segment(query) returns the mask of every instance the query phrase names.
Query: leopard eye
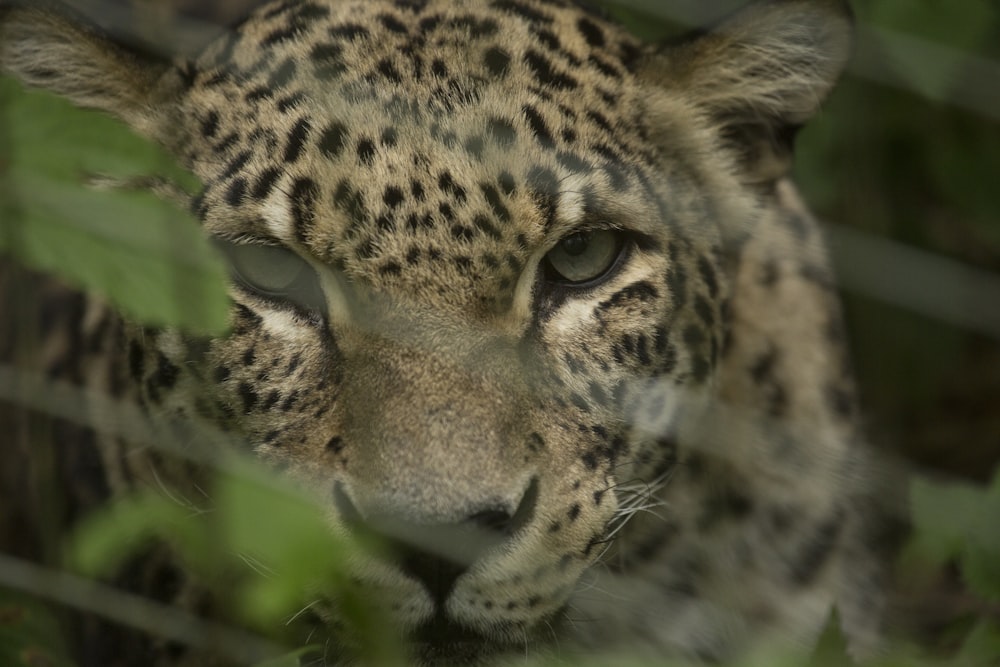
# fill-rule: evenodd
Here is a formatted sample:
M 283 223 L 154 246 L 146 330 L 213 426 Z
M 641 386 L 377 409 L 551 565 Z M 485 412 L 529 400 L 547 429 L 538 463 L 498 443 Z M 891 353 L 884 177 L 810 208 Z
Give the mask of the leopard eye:
M 623 235 L 618 231 L 605 229 L 573 233 L 560 241 L 545 257 L 549 280 L 566 284 L 582 284 L 594 282 L 607 275 L 616 264 L 624 249 Z
M 278 301 L 290 301 L 311 310 L 322 311 L 324 302 L 315 271 L 297 254 L 285 248 L 256 244 L 236 244 L 226 243 L 223 248 L 229 260 L 235 277 L 247 288 L 260 295 Z

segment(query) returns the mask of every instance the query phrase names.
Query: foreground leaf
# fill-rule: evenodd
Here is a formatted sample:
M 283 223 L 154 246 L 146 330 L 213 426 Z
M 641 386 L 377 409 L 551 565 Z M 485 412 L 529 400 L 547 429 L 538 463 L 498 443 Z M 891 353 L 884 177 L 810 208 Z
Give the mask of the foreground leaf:
M 6 134 L 0 141 L 0 250 L 14 255 L 26 264 L 59 275 L 77 287 L 96 292 L 139 321 L 154 325 L 175 325 L 197 333 L 218 334 L 226 330 L 229 306 L 225 285 L 225 271 L 213 248 L 186 212 L 145 192 L 99 191 L 83 187 L 84 174 L 99 173 L 122 177 L 166 174 L 172 180 L 191 184 L 192 178 L 177 169 L 162 151 L 131 133 L 123 124 L 95 113 L 82 111 L 49 94 L 24 91 L 9 78 L 0 77 L 0 118 Z

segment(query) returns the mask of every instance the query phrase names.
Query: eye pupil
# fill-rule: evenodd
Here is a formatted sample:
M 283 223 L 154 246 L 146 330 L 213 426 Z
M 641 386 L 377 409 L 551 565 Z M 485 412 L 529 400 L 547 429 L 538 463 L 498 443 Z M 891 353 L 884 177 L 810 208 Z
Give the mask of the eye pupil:
M 583 255 L 587 250 L 590 244 L 590 233 L 580 232 L 570 236 L 560 242 L 561 249 L 569 256 L 576 257 Z

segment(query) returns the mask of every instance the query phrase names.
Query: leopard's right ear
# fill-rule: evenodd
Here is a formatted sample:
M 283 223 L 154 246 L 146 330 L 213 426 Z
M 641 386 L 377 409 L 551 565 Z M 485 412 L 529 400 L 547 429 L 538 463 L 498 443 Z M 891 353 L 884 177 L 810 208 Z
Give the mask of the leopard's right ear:
M 64 97 L 81 107 L 101 110 L 120 118 L 141 135 L 158 140 L 166 128 L 171 89 L 177 89 L 164 74 L 171 70 L 169 63 L 125 48 L 94 29 L 80 25 L 57 13 L 30 7 L 13 6 L 0 9 L 0 69 L 11 74 L 27 85 L 47 90 Z

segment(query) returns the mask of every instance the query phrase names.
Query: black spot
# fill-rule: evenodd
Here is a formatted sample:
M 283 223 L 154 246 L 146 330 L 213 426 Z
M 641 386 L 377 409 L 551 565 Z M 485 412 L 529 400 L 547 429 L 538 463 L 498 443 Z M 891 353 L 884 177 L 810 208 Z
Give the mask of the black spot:
M 587 62 L 607 77 L 617 79 L 622 77 L 621 73 L 615 68 L 601 59 L 594 55 L 590 55 Z
M 344 449 L 345 445 L 342 438 L 339 436 L 332 436 L 325 446 L 326 450 L 334 454 L 338 454 Z
M 233 207 L 237 207 L 242 204 L 247 185 L 247 181 L 242 176 L 234 180 L 230 185 L 225 196 L 225 198 L 228 204 Z
M 564 151 L 559 151 L 556 156 L 557 159 L 561 165 L 576 173 L 583 173 L 591 171 L 592 166 L 575 153 Z
M 269 99 L 272 95 L 272 90 L 266 86 L 262 85 L 254 88 L 247 92 L 244 98 L 247 102 L 257 102 L 264 99 Z
M 472 240 L 475 234 L 473 229 L 460 224 L 453 224 L 450 230 L 452 237 L 462 242 L 468 242 Z
M 363 165 L 371 166 L 374 162 L 376 151 L 376 147 L 374 142 L 367 138 L 363 138 L 357 142 L 356 150 L 359 160 Z
M 773 381 L 774 377 L 774 368 L 777 358 L 777 351 L 773 349 L 760 356 L 750 369 L 750 373 L 752 378 L 756 384 L 761 385 Z
M 405 199 L 405 197 L 402 190 L 395 186 L 387 186 L 383 195 L 383 200 L 388 207 L 393 208 L 398 207 Z
M 854 401 L 852 395 L 847 390 L 834 386 L 829 386 L 826 392 L 828 401 L 835 414 L 842 418 L 848 418 L 854 413 Z
M 579 503 L 574 503 L 567 512 L 567 516 L 571 523 L 579 517 L 581 511 L 581 507 Z
M 707 378 L 711 369 L 710 363 L 702 357 L 698 356 L 692 358 L 691 363 L 692 368 L 691 372 L 691 376 L 694 382 L 699 384 L 704 382 Z
M 696 313 L 705 325 L 709 327 L 714 323 L 715 318 L 714 311 L 710 303 L 702 296 L 698 295 L 696 298 L 694 306 Z
M 503 222 L 509 222 L 512 218 L 509 210 L 504 204 L 500 194 L 491 184 L 485 183 L 481 183 L 480 187 L 488 204 L 496 217 Z
M 129 342 L 128 360 L 130 376 L 137 381 L 141 379 L 144 373 L 144 356 L 142 348 L 137 341 L 133 340 Z
M 272 72 L 267 81 L 267 86 L 273 90 L 284 88 L 290 82 L 295 78 L 296 66 L 293 60 L 289 58 L 284 61 L 281 65 Z
M 337 122 L 333 122 L 325 128 L 321 134 L 318 145 L 322 153 L 329 158 L 335 158 L 339 156 L 343 150 L 346 144 L 348 129 L 343 123 Z
M 314 206 L 320 192 L 316 182 L 306 177 L 302 177 L 295 180 L 292 186 L 289 196 L 296 238 L 301 241 L 305 240 L 308 226 L 312 224 L 314 217 Z
M 299 91 L 278 100 L 277 107 L 280 112 L 285 113 L 296 108 L 299 102 L 305 99 L 305 95 Z
M 339 182 L 333 196 L 333 201 L 335 206 L 346 213 L 353 227 L 362 225 L 367 215 L 364 205 L 363 195 L 352 188 L 349 182 L 346 179 Z
M 779 275 L 779 270 L 777 265 L 774 260 L 769 259 L 762 263 L 760 270 L 759 283 L 765 287 L 771 287 L 777 282 Z
M 227 180 L 243 168 L 249 160 L 252 155 L 251 151 L 243 151 L 235 156 L 228 165 L 226 169 L 221 176 L 219 180 Z
M 346 71 L 347 67 L 343 60 L 343 47 L 336 44 L 319 44 L 312 49 L 309 56 L 314 65 L 314 73 L 316 77 L 322 80 L 327 81 L 338 77 Z
M 605 38 L 602 29 L 591 21 L 586 17 L 582 17 L 577 21 L 577 26 L 580 32 L 584 37 L 588 44 L 594 47 L 603 47 L 605 44 Z
M 220 142 L 213 147 L 213 150 L 219 153 L 222 153 L 227 151 L 235 145 L 240 139 L 240 134 L 237 132 L 232 132 L 224 137 Z
M 493 118 L 488 123 L 487 132 L 498 145 L 506 147 L 514 143 L 516 136 L 516 132 L 512 123 L 506 119 L 498 118 Z
M 238 393 L 243 403 L 243 413 L 248 414 L 251 412 L 258 402 L 258 395 L 251 385 L 246 382 L 240 382 L 238 389 Z
M 509 12 L 517 15 L 532 23 L 542 23 L 547 24 L 552 23 L 551 17 L 521 2 L 514 0 L 495 0 L 491 3 L 494 8 Z
M 492 223 L 487 216 L 481 214 L 474 216 L 473 223 L 476 227 L 488 236 L 494 239 L 499 240 L 501 237 L 501 232 Z
M 356 24 L 346 24 L 338 26 L 331 27 L 328 32 L 330 36 L 336 39 L 342 38 L 351 41 L 366 38 L 370 35 L 368 29 L 363 26 Z
M 383 275 L 399 276 L 402 272 L 402 268 L 400 264 L 394 261 L 389 261 L 379 267 L 379 273 Z
M 702 344 L 705 340 L 705 335 L 703 329 L 696 325 L 690 325 L 683 330 L 683 339 L 688 346 L 692 347 L 696 347 Z
M 542 116 L 536 108 L 530 105 L 525 105 L 522 110 L 537 141 L 545 147 L 551 147 L 554 143 L 553 136 L 546 125 Z
M 446 63 L 440 59 L 434 59 L 431 68 L 432 73 L 436 76 L 443 79 L 448 77 L 449 73 Z
M 283 412 L 287 412 L 291 410 L 299 400 L 299 391 L 295 390 L 287 397 L 280 407 L 279 410 Z
M 698 521 L 698 528 L 703 531 L 711 528 L 721 521 L 729 519 L 737 521 L 746 517 L 753 511 L 753 502 L 749 497 L 731 488 L 722 487 L 718 489 L 707 498 Z
M 526 175 L 526 179 L 532 192 L 532 197 L 537 205 L 541 210 L 546 220 L 545 224 L 547 228 L 554 224 L 556 217 L 557 199 L 559 191 L 559 182 L 555 173 L 550 169 L 536 166 L 531 168 Z
M 535 37 L 545 46 L 551 51 L 557 52 L 561 50 L 561 44 L 557 36 L 549 30 L 545 29 L 540 29 L 535 31 Z
M 383 145 L 390 148 L 395 146 L 398 141 L 398 133 L 396 129 L 392 127 L 388 127 L 383 129 L 381 136 L 381 141 Z
M 659 293 L 653 284 L 647 281 L 638 281 L 638 282 L 630 284 L 618 291 L 598 305 L 598 309 L 602 311 L 635 302 L 641 303 L 650 301 L 658 298 Z
M 540 84 L 563 90 L 571 90 L 577 88 L 578 84 L 576 80 L 564 73 L 559 72 L 554 69 L 551 63 L 546 57 L 534 50 L 528 50 L 524 57 L 525 62 L 532 70 Z
M 201 125 L 201 132 L 204 137 L 211 138 L 215 136 L 219 127 L 220 115 L 214 110 L 208 113 Z
M 377 17 L 383 27 L 392 32 L 400 34 L 404 34 L 408 32 L 406 25 L 390 14 L 382 14 Z
M 268 34 L 260 43 L 261 47 L 266 48 L 293 38 L 298 30 L 298 25 L 292 25 L 277 29 Z
M 422 184 L 415 180 L 411 182 L 411 192 L 414 197 L 417 201 L 424 201 L 426 196 L 424 188 Z
M 285 163 L 292 163 L 298 160 L 301 155 L 303 147 L 311 128 L 310 121 L 304 117 L 296 122 L 289 134 L 284 156 Z
M 516 185 L 513 175 L 505 171 L 500 174 L 498 178 L 498 183 L 503 193 L 508 196 L 514 193 Z
M 171 389 L 177 382 L 177 378 L 180 374 L 180 369 L 172 363 L 162 353 L 158 353 L 156 360 L 156 370 L 150 378 L 150 383 L 161 389 Z
M 704 257 L 698 257 L 698 267 L 701 277 L 709 291 L 709 295 L 714 298 L 717 296 L 719 287 L 715 271 L 710 262 Z
M 800 545 L 790 564 L 790 580 L 797 586 L 805 586 L 811 583 L 821 570 L 823 566 L 835 552 L 835 547 L 843 523 L 841 514 L 837 513 L 826 521 L 821 523 L 809 537 Z
M 295 12 L 292 20 L 301 25 L 306 25 L 329 16 L 329 8 L 311 3 L 305 3 L 300 5 Z
M 402 77 L 392 61 L 387 58 L 380 61 L 377 66 L 377 71 L 387 80 L 392 83 L 398 84 L 402 82 Z
M 482 154 L 485 147 L 485 140 L 480 136 L 473 136 L 466 140 L 464 147 L 469 154 L 478 159 L 482 159 Z
M 252 196 L 255 200 L 261 200 L 265 198 L 269 195 L 282 172 L 278 168 L 270 167 L 261 173 L 253 187 Z
M 497 47 L 492 47 L 484 53 L 484 63 L 486 67 L 492 75 L 499 77 L 506 75 L 509 69 L 511 57 L 506 51 Z

